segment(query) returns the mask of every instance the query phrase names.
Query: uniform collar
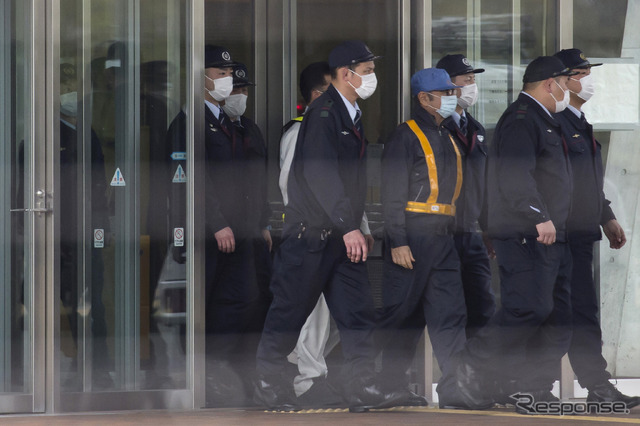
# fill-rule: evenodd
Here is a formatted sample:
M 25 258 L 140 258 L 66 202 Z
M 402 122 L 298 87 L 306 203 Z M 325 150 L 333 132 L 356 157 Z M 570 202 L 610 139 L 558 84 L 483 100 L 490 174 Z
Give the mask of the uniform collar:
M 215 117 L 217 119 L 219 119 L 219 117 L 221 109 L 219 106 L 214 104 L 209 101 L 205 100 L 205 103 L 207 107 L 208 107 Z
M 451 115 L 452 119 L 453 119 L 458 127 L 460 127 L 460 120 L 462 116 L 466 117 L 466 113 L 464 109 L 463 108 L 462 114 L 458 114 L 455 110 Z
M 355 118 L 358 111 L 360 111 L 360 115 L 361 111 L 356 101 L 355 105 L 353 105 L 344 97 L 340 91 L 336 89 L 337 93 L 339 94 L 343 101 L 346 107 L 348 112 L 351 119 L 354 123 L 355 125 Z
M 568 105 L 567 108 L 569 110 L 579 118 L 583 117 L 582 116 L 582 111 L 579 110 L 571 105 Z
M 536 99 L 528 93 L 523 91 L 522 90 L 521 94 L 525 95 L 532 99 L 533 100 L 547 113 L 549 117 L 553 118 L 549 110 L 542 104 Z

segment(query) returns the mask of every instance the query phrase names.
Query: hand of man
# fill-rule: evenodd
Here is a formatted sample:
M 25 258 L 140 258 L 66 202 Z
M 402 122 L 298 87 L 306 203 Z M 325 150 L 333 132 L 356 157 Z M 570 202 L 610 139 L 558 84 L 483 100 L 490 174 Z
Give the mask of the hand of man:
M 603 225 L 603 230 L 606 236 L 610 243 L 610 248 L 615 249 L 619 249 L 625 245 L 626 241 L 626 237 L 624 231 L 615 218 Z
M 539 235 L 537 241 L 542 243 L 546 245 L 552 245 L 556 240 L 556 230 L 553 223 L 550 219 L 549 221 L 538 224 L 536 226 L 537 231 Z
M 354 263 L 358 263 L 361 259 L 364 263 L 366 261 L 368 252 L 367 243 L 363 235 L 360 230 L 356 229 L 344 235 L 343 238 L 346 247 L 347 257 Z
M 372 252 L 375 242 L 375 240 L 371 234 L 364 234 L 364 236 L 367 246 L 368 252 Z
M 407 269 L 413 269 L 413 263 L 415 260 L 413 256 L 409 246 L 401 246 L 391 249 L 392 259 L 394 263 Z
M 231 253 L 235 251 L 235 240 L 233 232 L 230 227 L 225 227 L 215 233 L 214 235 L 218 245 L 219 250 L 224 253 Z
M 272 250 L 272 246 L 273 244 L 271 235 L 269 230 L 267 229 L 263 229 L 261 233 L 263 238 L 267 244 L 269 252 L 273 251 Z

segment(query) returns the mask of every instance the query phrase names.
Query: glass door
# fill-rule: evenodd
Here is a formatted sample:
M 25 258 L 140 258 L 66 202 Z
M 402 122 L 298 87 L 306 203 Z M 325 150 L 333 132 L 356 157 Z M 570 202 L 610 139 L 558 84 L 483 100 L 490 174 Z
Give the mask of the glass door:
M 59 7 L 52 14 L 54 21 L 59 20 L 59 52 L 55 52 L 52 63 L 57 88 L 53 96 L 59 111 L 53 162 L 58 198 L 55 203 L 57 234 L 55 241 L 59 254 L 56 260 L 56 329 L 58 333 L 55 348 L 57 411 L 68 411 L 141 408 L 189 408 L 194 398 L 187 388 L 187 326 L 189 318 L 186 257 L 177 255 L 176 245 L 185 245 L 184 230 L 169 229 L 169 217 L 173 209 L 186 210 L 186 197 L 172 203 L 171 191 L 187 188 L 188 182 L 183 169 L 188 149 L 176 153 L 167 135 L 174 118 L 186 116 L 187 13 L 190 3 L 182 0 L 59 0 Z
M 44 13 L 36 10 L 32 1 L 16 0 L 1 0 L 0 5 L 0 126 L 0 160 L 2 177 L 0 181 L 0 413 L 44 411 L 44 316 L 44 242 L 50 197 L 44 186 L 43 109 L 36 110 L 36 104 L 44 105 L 44 79 L 42 75 L 36 76 L 36 69 L 44 70 L 44 56 L 36 56 L 36 52 L 42 51 L 42 35 L 40 31 Z

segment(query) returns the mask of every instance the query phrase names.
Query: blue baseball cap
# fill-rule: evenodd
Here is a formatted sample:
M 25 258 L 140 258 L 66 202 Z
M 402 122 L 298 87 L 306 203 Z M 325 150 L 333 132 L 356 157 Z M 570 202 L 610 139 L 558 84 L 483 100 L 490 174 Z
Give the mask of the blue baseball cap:
M 436 68 L 428 68 L 416 72 L 411 78 L 411 85 L 412 95 L 414 96 L 421 92 L 442 91 L 463 87 L 452 83 L 448 74 L 444 69 Z
M 364 62 L 372 61 L 381 57 L 382 56 L 375 56 L 364 42 L 357 40 L 350 40 L 344 42 L 333 48 L 329 55 L 329 59 L 328 61 L 330 68 L 337 68 L 345 66 L 353 65 Z

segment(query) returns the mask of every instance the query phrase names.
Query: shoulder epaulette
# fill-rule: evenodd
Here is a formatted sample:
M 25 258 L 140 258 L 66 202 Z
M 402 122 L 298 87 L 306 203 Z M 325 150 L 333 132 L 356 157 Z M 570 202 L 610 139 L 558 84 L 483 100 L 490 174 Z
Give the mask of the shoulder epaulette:
M 320 118 L 321 117 L 328 117 L 329 115 L 329 111 L 334 103 L 332 99 L 327 99 L 321 108 Z
M 528 105 L 526 104 L 520 104 L 517 109 L 516 112 L 516 119 L 524 119 L 527 113 L 528 107 Z

